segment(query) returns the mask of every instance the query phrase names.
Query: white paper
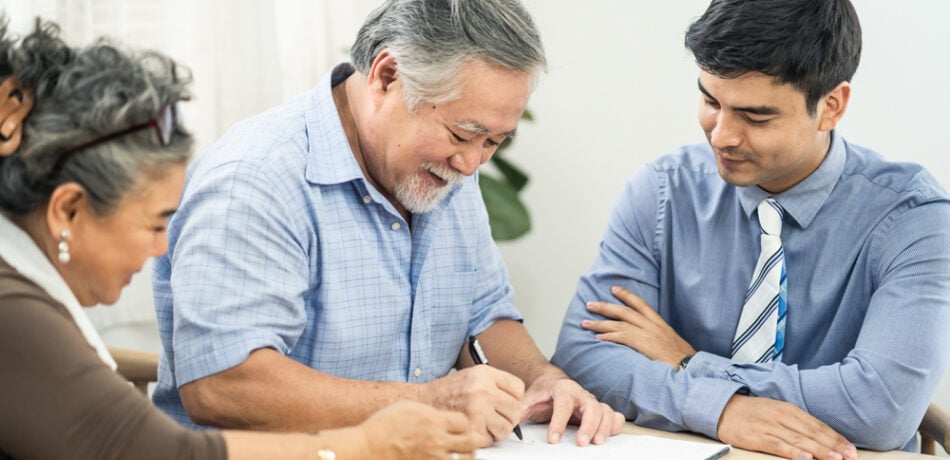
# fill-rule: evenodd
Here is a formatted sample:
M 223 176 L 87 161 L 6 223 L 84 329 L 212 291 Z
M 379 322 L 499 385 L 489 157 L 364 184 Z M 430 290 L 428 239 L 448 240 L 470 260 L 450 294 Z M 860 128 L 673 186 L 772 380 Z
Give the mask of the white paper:
M 551 460 L 560 459 L 589 460 L 612 459 L 663 460 L 704 460 L 718 457 L 729 451 L 729 445 L 678 440 L 645 435 L 620 434 L 610 437 L 605 444 L 580 447 L 576 446 L 576 437 L 577 427 L 569 426 L 558 445 L 547 444 L 547 424 L 522 424 L 524 440 L 520 441 L 512 434 L 507 440 L 499 442 L 488 448 L 479 449 L 476 455 L 477 460 L 530 459 L 544 459 Z

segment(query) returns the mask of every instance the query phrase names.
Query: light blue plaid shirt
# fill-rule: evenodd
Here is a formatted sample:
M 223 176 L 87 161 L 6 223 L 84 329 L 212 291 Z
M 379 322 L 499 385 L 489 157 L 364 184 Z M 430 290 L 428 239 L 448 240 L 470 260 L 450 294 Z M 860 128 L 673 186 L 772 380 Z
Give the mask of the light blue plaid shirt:
M 781 234 L 787 271 L 788 303 L 783 361 L 764 364 L 736 364 L 728 357 L 758 253 L 761 230 L 753 213 L 758 202 L 770 195 L 757 187 L 736 187 L 722 181 L 708 144 L 685 146 L 646 165 L 629 180 L 613 211 L 596 261 L 580 282 L 565 319 L 552 361 L 594 394 L 638 424 L 673 431 L 696 431 L 715 438 L 722 409 L 736 391 L 793 403 L 823 421 L 860 447 L 882 450 L 913 447 L 916 429 L 950 361 L 950 200 L 935 179 L 918 165 L 886 162 L 878 154 L 847 142 L 834 132 L 832 146 L 822 165 L 805 180 L 775 197 L 786 211 Z M 594 316 L 584 307 L 586 301 L 613 300 L 609 288 L 621 284 L 647 301 L 698 352 L 682 373 L 622 345 L 598 340 L 579 323 Z
M 452 368 L 468 336 L 480 333 L 500 318 L 522 319 L 513 305 L 513 294 L 504 264 L 491 238 L 487 217 L 475 177 L 467 179 L 432 211 L 412 216 L 412 230 L 392 205 L 366 180 L 351 151 L 332 99 L 331 86 L 349 75 L 350 65 L 338 65 L 311 91 L 286 104 L 235 125 L 190 167 L 181 205 L 169 224 L 169 252 L 154 264 L 155 301 L 163 347 L 158 382 L 153 398 L 156 405 L 185 426 L 195 427 L 184 410 L 178 392 L 179 386 L 241 364 L 253 350 L 269 347 L 322 372 L 351 379 L 422 383 L 442 377 Z

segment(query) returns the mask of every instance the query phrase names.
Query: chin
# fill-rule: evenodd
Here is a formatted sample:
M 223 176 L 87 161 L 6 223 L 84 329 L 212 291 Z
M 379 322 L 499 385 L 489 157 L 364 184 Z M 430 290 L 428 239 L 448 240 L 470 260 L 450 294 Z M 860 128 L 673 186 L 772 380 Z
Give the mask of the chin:
M 116 292 L 111 292 L 97 299 L 96 305 L 100 305 L 111 306 L 115 304 L 119 299 L 121 292 L 121 288 Z

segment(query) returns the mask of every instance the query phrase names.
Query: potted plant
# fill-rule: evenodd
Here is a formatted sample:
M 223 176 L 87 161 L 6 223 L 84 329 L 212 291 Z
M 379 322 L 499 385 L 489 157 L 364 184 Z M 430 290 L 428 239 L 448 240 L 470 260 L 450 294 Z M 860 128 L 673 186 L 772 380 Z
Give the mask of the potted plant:
M 492 236 L 497 241 L 505 241 L 517 239 L 527 233 L 531 228 L 531 220 L 529 212 L 519 196 L 520 192 L 528 182 L 528 176 L 518 167 L 504 158 L 503 153 L 513 142 L 509 139 L 502 144 L 491 158 L 490 162 L 497 171 L 496 175 L 482 169 L 479 173 L 479 184 L 486 207 L 488 212 Z M 526 110 L 521 118 L 530 121 L 534 118 L 530 111 Z

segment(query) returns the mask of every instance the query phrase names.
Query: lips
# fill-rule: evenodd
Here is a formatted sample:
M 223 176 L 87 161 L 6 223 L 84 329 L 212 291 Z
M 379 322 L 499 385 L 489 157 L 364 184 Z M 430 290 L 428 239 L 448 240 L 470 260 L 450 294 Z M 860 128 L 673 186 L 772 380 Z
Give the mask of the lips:
M 717 153 L 716 155 L 719 162 L 724 166 L 728 167 L 737 166 L 747 161 L 746 159 L 740 158 L 733 158 L 727 157 L 720 153 Z
M 448 185 L 448 181 L 447 181 L 441 177 L 431 170 L 426 170 L 426 171 L 433 180 L 438 187 L 443 187 L 447 185 Z

